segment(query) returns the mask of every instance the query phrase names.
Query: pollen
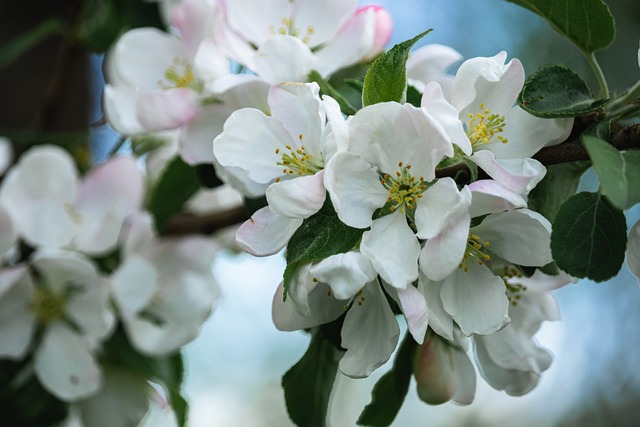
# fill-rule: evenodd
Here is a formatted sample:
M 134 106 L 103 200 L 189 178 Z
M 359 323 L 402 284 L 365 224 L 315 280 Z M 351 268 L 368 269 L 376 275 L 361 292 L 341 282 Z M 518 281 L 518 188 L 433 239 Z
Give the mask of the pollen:
M 505 117 L 497 114 L 491 114 L 490 110 L 485 108 L 485 104 L 480 104 L 480 112 L 475 115 L 471 113 L 468 114 L 469 120 L 467 127 L 467 134 L 472 144 L 487 144 L 493 140 L 494 138 L 503 143 L 507 143 L 508 139 L 500 135 L 504 130 L 505 124 Z
M 417 199 L 422 198 L 422 193 L 428 188 L 424 183 L 424 177 L 417 178 L 410 173 L 411 165 L 399 161 L 398 166 L 399 170 L 395 171 L 395 176 L 388 174 L 380 174 L 380 181 L 383 186 L 389 193 L 387 200 L 391 212 L 399 210 L 403 213 L 416 208 Z
M 174 58 L 172 65 L 167 68 L 163 75 L 164 79 L 158 82 L 158 85 L 165 90 L 177 88 L 189 88 L 194 90 L 199 93 L 203 92 L 204 87 L 203 83 L 195 76 L 191 63 L 187 59 Z
M 480 236 L 470 233 L 467 240 L 467 244 L 463 258 L 458 267 L 466 272 L 469 270 L 469 263 L 478 263 L 478 265 L 483 265 L 492 258 L 485 252 L 490 245 L 490 242 L 481 240 Z
M 275 150 L 276 158 L 276 164 L 285 167 L 281 170 L 285 176 L 298 175 L 296 176 L 312 175 L 318 172 L 324 168 L 324 163 L 323 159 L 318 159 L 310 154 L 307 150 L 304 145 L 294 147 L 291 145 L 286 145 L 284 150 L 279 148 Z M 304 139 L 303 133 L 298 135 L 298 140 L 302 143 Z

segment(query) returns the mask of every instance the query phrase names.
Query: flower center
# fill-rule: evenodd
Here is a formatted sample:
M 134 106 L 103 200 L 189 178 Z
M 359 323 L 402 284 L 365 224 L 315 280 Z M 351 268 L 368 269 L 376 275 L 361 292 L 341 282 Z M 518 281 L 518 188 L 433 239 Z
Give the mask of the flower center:
M 467 133 L 470 140 L 473 145 L 478 144 L 488 144 L 495 136 L 501 143 L 506 143 L 509 141 L 501 135 L 504 129 L 505 123 L 505 117 L 497 114 L 491 114 L 490 110 L 485 108 L 485 104 L 484 103 L 480 105 L 481 112 L 477 113 L 475 116 L 470 112 L 468 116 L 470 120 L 467 127 Z
M 295 175 L 299 176 L 308 175 L 312 175 L 320 171 L 324 168 L 324 162 L 315 158 L 307 152 L 305 146 L 301 145 L 298 147 L 293 147 L 290 145 L 286 145 L 284 150 L 277 148 L 274 153 L 280 158 L 275 164 L 285 167 L 281 170 L 285 176 L 291 176 Z M 300 142 L 302 143 L 304 135 L 300 134 L 299 137 Z M 280 178 L 276 178 L 276 182 L 280 182 Z
M 414 209 L 416 205 L 417 199 L 422 198 L 422 193 L 427 189 L 427 185 L 422 176 L 417 179 L 410 174 L 411 164 L 404 165 L 401 161 L 398 165 L 399 169 L 395 172 L 395 176 L 388 174 L 381 175 L 380 181 L 383 186 L 390 194 L 386 202 L 390 204 L 391 213 L 398 209 L 404 214 L 408 210 Z
M 512 267 L 505 266 L 503 270 L 501 275 L 505 284 L 506 288 L 506 294 L 509 301 L 513 306 L 517 306 L 519 301 L 524 293 L 528 290 L 527 286 L 517 283 L 510 283 L 508 279 L 517 278 L 515 279 L 524 277 L 518 270 Z
M 202 82 L 195 76 L 191 63 L 187 59 L 174 58 L 172 65 L 169 66 L 163 74 L 164 80 L 158 81 L 158 85 L 165 90 L 177 88 L 189 88 L 199 93 L 203 91 L 204 87 Z
M 484 252 L 490 245 L 489 241 L 484 241 L 478 236 L 474 234 L 469 234 L 464 256 L 458 267 L 466 272 L 468 271 L 468 263 L 472 264 L 476 262 L 481 265 L 490 260 L 490 256 Z
M 35 296 L 29 306 L 30 309 L 40 324 L 47 324 L 55 320 L 64 318 L 66 310 L 66 296 L 63 294 L 57 294 L 45 288 L 39 288 L 35 290 Z
M 271 34 L 289 35 L 301 39 L 305 44 L 309 44 L 311 36 L 315 33 L 315 28 L 311 25 L 307 26 L 306 31 L 304 34 L 301 32 L 300 28 L 295 26 L 295 24 L 293 20 L 289 18 L 283 18 L 281 26 L 277 28 L 273 25 L 269 27 Z

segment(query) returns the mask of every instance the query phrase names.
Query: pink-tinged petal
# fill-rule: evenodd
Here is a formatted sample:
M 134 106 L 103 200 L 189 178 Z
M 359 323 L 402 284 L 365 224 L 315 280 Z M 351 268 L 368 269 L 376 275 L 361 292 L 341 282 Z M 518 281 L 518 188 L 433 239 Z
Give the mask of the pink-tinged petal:
M 260 45 L 253 59 L 253 71 L 260 77 L 271 84 L 275 84 L 283 82 L 305 82 L 310 71 L 318 66 L 318 61 L 308 46 L 299 39 L 291 36 L 273 36 Z
M 397 289 L 398 298 L 402 312 L 406 320 L 408 329 L 414 339 L 418 344 L 422 344 L 427 330 L 429 313 L 426 301 L 423 294 L 415 287 L 410 285 L 403 289 Z
M 459 350 L 454 352 L 458 372 L 459 382 L 458 388 L 452 398 L 453 401 L 461 405 L 470 405 L 474 400 L 476 392 L 476 382 L 477 382 L 475 370 L 467 353 Z
M 494 114 L 504 115 L 513 106 L 524 83 L 524 69 L 519 60 L 514 59 L 505 65 L 507 54 L 503 51 L 493 57 L 478 57 L 467 60 L 461 65 L 455 77 L 452 98 L 452 104 L 460 111 L 463 118 L 469 113 L 474 115 L 481 110 L 480 105 L 484 103 L 484 109 L 488 109 Z
M 500 134 L 509 141 L 505 144 L 496 139 L 483 146 L 488 150 L 492 151 L 497 159 L 520 159 L 531 157 L 543 147 L 554 145 L 565 141 L 571 132 L 574 120 L 573 118 L 559 119 L 548 119 L 535 117 L 516 106 L 505 115 L 504 131 Z
M 317 61 L 314 68 L 322 75 L 327 77 L 335 71 L 365 60 L 365 58 L 370 58 L 375 51 L 375 46 L 377 26 L 377 12 L 373 9 L 369 8 L 362 11 L 363 12 L 353 14 L 350 18 L 334 37 L 321 46 L 315 53 Z
M 138 101 L 144 92 L 128 87 L 120 87 L 107 84 L 104 89 L 103 98 L 103 108 L 106 119 L 111 126 L 117 131 L 126 135 L 134 135 L 144 133 L 145 129 L 136 116 L 136 110 Z
M 429 279 L 437 281 L 442 280 L 457 269 L 464 256 L 467 245 L 469 233 L 470 219 L 469 215 L 465 214 L 456 222 L 452 224 L 445 230 L 441 234 L 427 240 L 420 254 L 419 261 L 421 270 Z
M 154 28 L 139 28 L 128 31 L 117 41 L 115 46 L 107 56 L 106 61 L 113 62 L 105 68 L 108 73 L 111 69 L 117 73 L 116 82 L 123 81 L 134 88 L 146 91 L 154 91 L 162 88 L 161 82 L 167 83 L 164 75 L 167 70 L 174 65 L 174 59 L 183 59 L 186 53 L 179 39 L 171 35 Z M 106 77 L 109 84 L 111 80 L 109 73 Z
M 321 102 L 319 96 L 319 87 L 315 82 L 310 84 L 296 83 L 286 83 L 274 86 L 269 90 L 268 100 L 271 110 L 271 115 L 282 123 L 297 144 L 304 146 L 306 151 L 315 158 L 320 158 L 321 154 L 321 133 L 325 123 L 325 117 L 324 112 L 321 108 Z
M 451 47 L 439 44 L 428 44 L 411 53 L 406 65 L 407 69 L 407 78 L 417 80 L 425 84 L 434 81 L 439 82 L 446 70 L 463 59 L 462 55 Z
M 417 384 L 417 390 L 419 398 L 426 403 L 434 405 L 442 404 L 452 399 L 458 388 L 460 381 L 457 364 L 457 360 L 452 353 L 459 351 L 444 341 L 439 337 L 435 336 L 430 336 L 416 351 L 413 363 L 413 369 Z
M 276 214 L 291 218 L 306 218 L 318 212 L 324 203 L 326 196 L 326 191 L 323 182 L 324 170 L 312 175 L 302 176 L 288 180 L 277 182 L 268 187 L 266 193 L 267 200 L 272 211 Z
M 293 234 L 299 227 L 303 221 L 302 219 L 289 218 L 278 215 L 272 212 L 268 207 L 264 207 L 253 214 L 251 218 L 243 223 L 236 232 L 236 242 L 241 249 L 255 256 L 265 256 L 274 254 L 281 250 L 286 245 Z
M 232 28 L 227 21 L 226 14 L 226 2 L 220 1 L 214 13 L 214 39 L 217 46 L 225 56 L 252 70 L 254 69 L 255 47 L 246 39 Z
M 494 213 L 485 218 L 482 223 L 471 230 L 475 234 L 479 236 L 485 241 L 490 242 L 488 250 L 508 261 L 522 266 L 543 266 L 553 261 L 551 254 L 550 243 L 551 223 L 541 215 L 527 209 L 518 209 L 513 211 Z
M 465 154 L 470 155 L 473 151 L 470 140 L 465 131 L 464 126 L 458 117 L 458 111 L 446 100 L 441 87 L 437 82 L 429 82 L 424 89 L 421 105 L 423 108 L 432 119 L 435 126 L 439 127 L 439 133 L 447 136 L 449 141 L 459 147 Z
M 194 65 L 197 76 L 206 82 L 212 81 L 222 76 L 228 75 L 230 71 L 230 66 L 229 62 L 216 45 L 212 37 L 206 37 L 199 45 L 195 54 L 194 61 Z
M 495 276 L 486 266 L 475 263 L 468 263 L 468 271 L 458 270 L 445 279 L 441 292 L 441 296 L 444 308 L 449 313 L 465 335 L 478 334 L 484 335 L 496 332 L 506 325 L 510 320 L 508 315 L 509 301 L 505 294 L 506 288 L 502 278 Z
M 371 225 L 373 213 L 386 203 L 389 193 L 380 183 L 378 173 L 358 155 L 350 152 L 341 152 L 332 157 L 326 166 L 324 184 L 330 194 L 333 205 L 340 220 L 351 227 L 365 228 Z M 345 173 L 349 174 L 345 180 Z
M 405 215 L 399 212 L 391 214 L 375 220 L 371 225 L 371 229 L 363 234 L 360 251 L 370 259 L 374 267 L 384 281 L 399 289 L 404 289 L 418 278 L 418 258 L 420 251 L 420 243 L 407 223 Z
M 224 104 L 231 108 L 237 109 L 249 107 L 257 109 L 268 114 L 270 110 L 267 100 L 270 85 L 263 80 L 253 75 L 243 74 L 238 75 L 234 74 L 222 76 L 209 83 L 206 88 L 217 97 L 221 99 Z
M 469 159 L 475 163 L 487 173 L 490 177 L 504 185 L 508 188 L 522 195 L 528 194 L 544 177 L 546 173 L 546 168 L 538 161 L 532 158 L 518 159 L 496 159 L 492 152 L 485 150 L 476 151 Z
M 131 157 L 114 157 L 92 170 L 86 177 L 80 187 L 76 201 L 76 212 L 83 217 L 81 232 L 74 240 L 75 247 L 89 253 L 102 253 L 111 249 L 116 245 L 122 225 L 126 217 L 141 209 L 144 196 L 144 178 L 135 160 Z
M 431 329 L 439 335 L 450 341 L 454 340 L 454 331 L 453 320 L 449 314 L 444 309 L 440 295 L 443 281 L 432 281 L 427 278 L 421 270 L 419 277 L 418 288 L 423 294 L 428 308 L 428 324 Z
M 17 232 L 9 215 L 4 208 L 0 205 L 0 254 L 4 255 L 17 241 Z
M 30 348 L 31 340 L 36 328 L 36 319 L 33 313 L 26 308 L 33 297 L 35 290 L 33 283 L 25 268 L 19 267 L 3 270 L 0 274 L 0 357 L 16 360 L 22 359 Z
M 196 92 L 188 88 L 177 88 L 161 92 L 150 92 L 140 96 L 136 105 L 136 117 L 146 131 L 151 132 L 174 129 L 187 123 L 194 118 L 198 111 L 199 107 L 199 97 Z
M 212 4 L 208 1 L 196 0 L 183 0 L 171 7 L 170 16 L 171 23 L 178 31 L 186 51 L 192 54 L 196 51 L 200 42 L 210 35 L 212 35 L 213 21 L 214 16 Z
M 357 13 L 366 13 L 370 10 L 373 10 L 375 17 L 375 21 L 374 40 L 372 48 L 368 55 L 363 59 L 367 60 L 372 59 L 384 51 L 391 38 L 393 29 L 393 20 L 390 13 L 383 7 L 376 5 L 367 5 L 358 9 Z
M 111 278 L 112 290 L 113 297 L 124 317 L 127 318 L 132 317 L 144 309 L 151 300 L 157 289 L 157 274 L 153 265 L 142 257 L 135 255 L 127 257 L 117 270 L 113 274 Z
M 628 237 L 626 254 L 627 264 L 630 270 L 636 277 L 640 284 L 640 221 L 638 221 L 632 227 Z
M 291 2 L 287 0 L 273 0 L 268 2 L 252 0 L 225 0 L 223 3 L 226 14 L 227 21 L 231 29 L 236 32 L 243 38 L 255 45 L 260 47 L 271 35 L 279 33 L 281 28 L 287 30 L 288 25 L 282 20 L 291 18 Z
M 417 229 L 417 236 L 422 239 L 430 239 L 442 233 L 452 224 L 456 223 L 463 217 L 468 217 L 468 209 L 471 203 L 472 196 L 468 187 L 464 187 L 459 191 L 454 180 L 450 178 L 444 178 L 438 180 L 422 194 L 422 198 L 418 200 L 415 215 L 415 221 Z
M 377 281 L 369 284 L 364 288 L 362 296 L 355 299 L 347 313 L 341 332 L 341 344 L 347 351 L 339 363 L 339 368 L 342 373 L 352 378 L 362 378 L 367 377 L 376 369 L 386 363 L 396 347 L 400 331 L 394 315 L 380 286 Z
M 298 37 L 305 40 L 308 45 L 314 47 L 327 42 L 335 34 L 346 19 L 350 18 L 351 14 L 355 13 L 358 6 L 358 0 L 327 0 L 320 2 L 313 0 L 298 0 L 292 3 L 292 17 L 295 28 L 298 32 Z
M 310 316 L 302 316 L 294 307 L 290 299 L 284 300 L 283 296 L 284 290 L 282 282 L 278 287 L 274 296 L 272 304 L 272 316 L 274 324 L 278 330 L 285 331 L 292 331 L 306 329 L 333 321 L 344 313 L 344 302 L 330 296 L 330 289 L 326 284 L 320 283 L 308 294 L 308 300 L 310 311 Z
M 285 174 L 282 166 L 277 164 L 282 160 L 282 154 L 277 154 L 275 150 L 279 149 L 279 153 L 288 153 L 287 145 L 291 146 L 295 145 L 289 133 L 280 121 L 263 113 L 258 110 L 247 108 L 233 113 L 225 123 L 223 133 L 216 137 L 213 145 L 214 155 L 218 163 L 224 167 L 236 167 L 245 170 L 248 178 L 257 183 L 268 184 Z
M 472 194 L 472 201 L 469 212 L 472 218 L 481 216 L 492 213 L 506 211 L 526 207 L 528 202 L 518 193 L 493 180 L 487 179 L 476 181 L 468 186 Z
M 181 128 L 179 135 L 179 149 L 180 155 L 185 162 L 191 165 L 209 163 L 213 163 L 214 159 L 213 150 L 213 141 L 223 130 L 224 123 L 230 116 L 234 110 L 224 105 L 210 105 L 200 109 L 198 113 L 191 121 Z
M 335 298 L 341 300 L 346 300 L 351 298 L 368 283 L 374 280 L 378 276 L 370 261 L 360 253 L 354 251 L 345 253 L 333 255 L 312 266 L 310 272 L 312 276 L 322 283 L 328 284 Z
M 41 343 L 35 354 L 34 363 L 34 371 L 43 387 L 53 395 L 67 402 L 74 402 L 97 393 L 102 385 L 102 377 L 99 366 L 91 352 L 89 342 L 62 324 L 54 323 L 47 328 Z

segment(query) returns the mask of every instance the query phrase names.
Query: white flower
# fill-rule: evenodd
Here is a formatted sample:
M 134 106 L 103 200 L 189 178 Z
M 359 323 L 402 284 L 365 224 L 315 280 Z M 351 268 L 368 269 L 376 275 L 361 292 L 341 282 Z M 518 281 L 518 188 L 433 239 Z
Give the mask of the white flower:
M 217 11 L 219 15 L 215 30 L 216 42 L 227 55 L 272 84 L 288 81 L 305 82 L 309 72 L 314 69 L 326 77 L 338 70 L 370 58 L 381 52 L 391 33 L 390 17 L 384 9 L 374 6 L 366 6 L 358 9 L 358 0 L 334 0 L 319 2 L 300 0 L 291 1 L 285 0 L 234 0 L 222 2 Z
M 464 123 L 468 139 L 457 146 L 490 176 L 511 189 L 525 195 L 543 178 L 546 171 L 543 165 L 531 157 L 543 147 L 560 143 L 568 137 L 572 127 L 573 119 L 543 119 L 532 116 L 514 104 L 524 83 L 524 70 L 521 64 L 516 58 L 505 64 L 506 53 L 502 52 L 493 57 L 480 57 L 469 59 L 462 64 L 457 72 L 452 85 L 451 104 L 459 113 L 460 120 Z M 423 107 L 430 111 L 444 101 L 444 96 L 435 83 L 427 84 L 422 101 Z
M 438 234 L 467 209 L 472 197 L 467 189 L 459 191 L 451 177 L 434 181 L 436 166 L 444 156 L 453 154 L 453 148 L 442 125 L 424 113 L 422 109 L 396 103 L 381 103 L 362 108 L 349 122 L 349 142 L 348 151 L 336 154 L 329 162 L 325 174 L 325 184 L 340 220 L 351 227 L 371 229 L 363 233 L 360 251 L 369 258 L 384 281 L 399 289 L 403 289 L 418 278 L 418 258 L 421 248 L 418 238 L 427 239 Z
M 319 98 L 319 88 L 317 84 L 286 83 L 272 87 L 269 93 L 269 105 L 272 112 L 269 116 L 258 110 L 249 108 L 235 111 L 224 125 L 224 132 L 215 139 L 213 149 L 217 162 L 217 171 L 220 176 L 247 196 L 258 196 L 266 193 L 269 206 L 259 211 L 238 230 L 238 242 L 243 249 L 256 255 L 265 255 L 277 252 L 282 248 L 304 219 L 317 212 L 324 205 L 326 194 L 323 179 L 325 163 L 337 152 L 345 148 L 347 135 L 346 125 L 336 102 L 330 97 Z
M 122 224 L 126 216 L 139 210 L 143 195 L 143 179 L 134 159 L 126 157 L 115 157 L 93 169 L 80 183 L 75 164 L 67 152 L 55 146 L 40 146 L 32 149 L 22 156 L 18 164 L 9 171 L 0 190 L 0 202 L 9 215 L 18 234 L 33 246 L 72 248 L 88 254 L 104 254 L 115 247 Z
M 43 328 L 44 332 L 39 342 L 35 343 L 34 371 L 44 388 L 62 400 L 73 401 L 95 394 L 102 386 L 102 375 L 95 356 L 97 347 L 113 329 L 115 319 L 109 307 L 106 283 L 99 278 L 96 269 L 90 261 L 75 253 L 59 251 L 39 251 L 34 256 L 28 267 L 19 267 L 3 271 L 0 280 L 0 356 L 18 360 L 23 359 L 30 347 L 36 328 Z
M 408 83 L 423 93 L 428 82 L 437 82 L 441 87 L 446 98 L 450 100 L 453 82 L 453 76 L 446 74 L 447 69 L 463 59 L 462 55 L 451 47 L 439 44 L 428 44 L 412 52 L 408 58 L 406 66 Z
M 131 217 L 123 251 L 124 261 L 111 277 L 113 296 L 117 304 L 126 333 L 135 348 L 142 353 L 153 356 L 160 356 L 172 353 L 195 338 L 201 325 L 208 317 L 219 294 L 211 270 L 211 264 L 217 248 L 206 238 L 190 237 L 177 240 L 160 241 L 154 236 L 150 217 L 140 214 Z
M 626 256 L 627 264 L 630 270 L 638 280 L 640 284 L 640 221 L 637 221 L 632 227 L 629 234 L 627 243 Z
M 553 357 L 546 349 L 539 347 L 534 337 L 543 321 L 560 320 L 557 302 L 550 292 L 571 282 L 571 278 L 564 274 L 557 276 L 548 276 L 537 270 L 531 278 L 523 277 L 515 271 L 506 267 L 503 275 L 508 290 L 507 294 L 511 303 L 509 313 L 511 321 L 505 328 L 493 334 L 482 336 L 478 335 L 474 336 L 476 358 L 481 375 L 493 387 L 510 395 L 520 395 L 528 393 L 536 386 L 543 371 L 549 368 Z

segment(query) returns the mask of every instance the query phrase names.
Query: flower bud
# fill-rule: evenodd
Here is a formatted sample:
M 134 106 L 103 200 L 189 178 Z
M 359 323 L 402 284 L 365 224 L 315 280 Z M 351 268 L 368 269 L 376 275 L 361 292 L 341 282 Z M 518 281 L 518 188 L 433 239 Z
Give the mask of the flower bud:
M 366 13 L 371 10 L 375 15 L 374 43 L 371 50 L 367 55 L 365 59 L 371 59 L 384 51 L 385 48 L 391 37 L 393 24 L 391 16 L 385 8 L 377 5 L 369 5 L 359 8 L 356 12 L 357 14 Z
M 414 358 L 414 373 L 417 383 L 417 389 L 420 399 L 429 404 L 438 405 L 446 402 L 452 399 L 458 388 L 460 383 L 458 370 L 453 348 L 448 345 L 436 335 L 428 334 L 423 344 L 417 348 Z

